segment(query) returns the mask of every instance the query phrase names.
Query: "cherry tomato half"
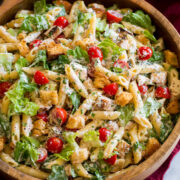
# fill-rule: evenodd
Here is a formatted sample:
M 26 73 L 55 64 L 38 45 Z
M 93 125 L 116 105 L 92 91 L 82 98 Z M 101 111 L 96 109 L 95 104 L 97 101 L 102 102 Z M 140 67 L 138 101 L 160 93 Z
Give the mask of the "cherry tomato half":
M 37 84 L 39 85 L 43 85 L 49 83 L 49 81 L 47 77 L 41 72 L 40 71 L 36 71 L 35 76 L 34 74 L 34 79 Z
M 157 87 L 155 92 L 155 96 L 159 98 L 163 98 L 170 99 L 171 96 L 170 91 L 168 87 Z
M 47 156 L 47 150 L 44 148 L 40 148 L 38 149 L 39 157 L 37 161 L 39 163 L 44 162 L 46 160 Z
M 107 19 L 109 23 L 113 23 L 114 22 L 119 23 L 123 18 L 122 14 L 116 11 L 112 10 L 108 10 L 107 13 Z
M 67 111 L 65 109 L 61 108 L 56 108 L 56 118 L 57 118 L 61 120 L 61 125 L 65 123 L 67 119 Z
M 41 40 L 37 39 L 35 40 L 34 40 L 29 44 L 29 48 L 32 49 L 35 47 L 37 47 L 43 42 Z
M 153 50 L 149 47 L 142 46 L 142 48 L 141 46 L 138 50 L 138 53 L 139 59 L 143 61 L 146 60 L 150 59 L 151 58 L 153 54 Z
M 104 159 L 105 162 L 111 165 L 114 165 L 117 159 L 117 155 L 116 154 L 111 157 L 107 159 Z
M 113 66 L 116 67 L 121 68 L 125 68 L 129 69 L 129 64 L 126 62 L 122 60 L 117 60 L 116 63 L 115 61 Z
M 140 86 L 138 86 L 138 88 L 139 90 L 142 95 L 146 94 L 147 90 L 148 90 L 148 86 L 144 84 Z
M 42 113 L 38 113 L 37 116 L 40 120 L 41 119 L 46 122 L 48 121 L 48 116 L 46 112 L 40 112 Z
M 7 92 L 11 85 L 11 83 L 7 82 L 1 82 L 0 85 L 0 98 L 2 98 L 5 94 L 5 92 Z
M 116 94 L 118 90 L 118 84 L 116 83 L 111 83 L 113 84 L 106 85 L 103 89 L 104 92 L 108 95 L 112 96 Z
M 67 19 L 63 16 L 62 16 L 60 17 L 59 17 L 55 20 L 54 25 L 57 26 L 61 27 L 62 28 L 66 28 L 64 27 L 68 26 L 69 23 Z
M 99 131 L 99 138 L 102 142 L 106 142 L 111 133 L 110 132 L 108 129 L 104 128 L 100 128 Z
M 52 153 L 60 153 L 63 147 L 63 142 L 60 138 L 56 137 L 52 137 L 48 139 L 46 145 L 48 151 Z
M 103 54 L 100 48 L 95 46 L 93 46 L 88 49 L 88 54 L 90 58 L 91 62 L 93 60 L 91 59 L 99 58 L 101 62 L 103 59 Z

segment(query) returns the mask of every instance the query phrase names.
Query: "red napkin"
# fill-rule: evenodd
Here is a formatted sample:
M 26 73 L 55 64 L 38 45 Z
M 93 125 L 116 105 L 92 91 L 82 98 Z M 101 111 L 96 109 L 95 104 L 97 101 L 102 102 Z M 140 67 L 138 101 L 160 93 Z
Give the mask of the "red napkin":
M 146 0 L 150 3 L 163 13 L 171 22 L 175 27 L 178 31 L 180 34 L 180 1 L 178 0 Z M 180 148 L 180 140 L 170 156 L 169 157 L 160 168 L 156 171 L 150 176 L 147 178 L 145 179 L 148 180 L 163 180 L 164 175 L 169 167 L 170 167 L 171 162 L 175 155 L 179 152 Z

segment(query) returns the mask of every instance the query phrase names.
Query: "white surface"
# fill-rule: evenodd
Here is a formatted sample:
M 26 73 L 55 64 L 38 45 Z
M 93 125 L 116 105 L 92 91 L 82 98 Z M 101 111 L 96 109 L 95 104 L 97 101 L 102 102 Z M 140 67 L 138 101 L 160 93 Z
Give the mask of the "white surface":
M 162 180 L 180 180 L 180 152 L 177 154 L 176 155 L 172 161 L 170 167 L 167 171 L 165 175 L 164 174 L 164 179 Z

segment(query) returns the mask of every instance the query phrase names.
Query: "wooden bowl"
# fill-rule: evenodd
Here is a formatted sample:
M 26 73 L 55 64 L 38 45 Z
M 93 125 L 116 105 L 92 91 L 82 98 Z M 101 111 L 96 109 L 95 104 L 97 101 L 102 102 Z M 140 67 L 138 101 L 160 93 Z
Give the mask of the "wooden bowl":
M 158 151 L 157 151 L 150 157 L 146 160 L 141 163 L 137 166 L 134 166 L 127 170 L 123 170 L 111 175 L 106 179 L 111 180 L 109 179 L 117 180 L 115 179 L 127 180 L 132 179 L 136 180 L 140 180 L 146 178 L 161 166 L 162 164 L 168 157 L 176 145 L 180 138 L 180 118 L 172 132 L 168 138 Z M 135 9 L 141 9 L 150 15 L 157 28 L 157 34 L 163 37 L 165 41 L 166 46 L 173 51 L 175 51 L 178 56 L 179 61 L 180 59 L 180 37 L 178 33 L 169 21 L 156 9 L 144 0 L 110 0 L 112 1 L 106 0 L 98 0 L 98 2 L 103 4 L 107 7 L 117 3 L 121 7 L 129 7 Z M 30 9 L 32 6 L 34 0 L 5 0 L 0 8 L 0 24 L 6 23 L 8 21 L 13 18 L 13 16 L 18 10 L 23 9 Z M 13 179 L 38 180 L 32 177 L 17 170 L 7 164 L 0 159 L 0 171 L 10 177 L 9 179 Z M 85 0 L 86 4 L 87 3 L 97 2 L 94 0 Z

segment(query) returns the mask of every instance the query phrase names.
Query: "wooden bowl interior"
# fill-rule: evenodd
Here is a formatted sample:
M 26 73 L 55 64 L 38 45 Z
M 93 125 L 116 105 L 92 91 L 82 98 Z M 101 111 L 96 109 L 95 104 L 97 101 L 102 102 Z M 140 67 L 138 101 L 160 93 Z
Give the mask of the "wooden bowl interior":
M 112 1 L 106 0 L 85 0 L 86 4 L 94 2 L 98 2 L 105 5 L 106 7 L 110 6 L 114 4 L 118 4 L 120 8 L 129 7 L 135 9 L 142 9 L 151 16 L 153 23 L 157 26 L 157 31 L 156 33 L 157 37 L 163 37 L 165 41 L 166 48 L 170 49 L 175 52 L 176 52 L 180 61 L 180 38 L 177 32 L 171 24 L 162 14 L 149 4 L 143 0 L 110 0 Z M 118 172 L 112 175 L 107 179 L 124 179 L 126 180 L 131 179 L 135 179 L 139 180 L 143 179 L 148 176 L 156 170 L 168 157 L 179 140 L 180 125 L 180 121 L 178 121 L 174 129 L 171 134 L 166 141 L 157 152 L 156 152 L 149 158 L 143 162 L 139 165 L 130 170 L 126 171 Z M 28 9 L 32 8 L 33 2 L 34 0 L 28 1 L 30 0 L 5 0 L 5 1 L 2 7 L 0 7 L 0 24 L 3 24 L 12 19 L 16 12 L 21 9 Z M 36 178 L 31 177 L 16 170 L 0 160 L 0 171 L 4 172 L 15 179 L 21 179 L 25 178 L 27 180 L 35 180 Z M 75 1 L 69 0 L 73 3 Z

